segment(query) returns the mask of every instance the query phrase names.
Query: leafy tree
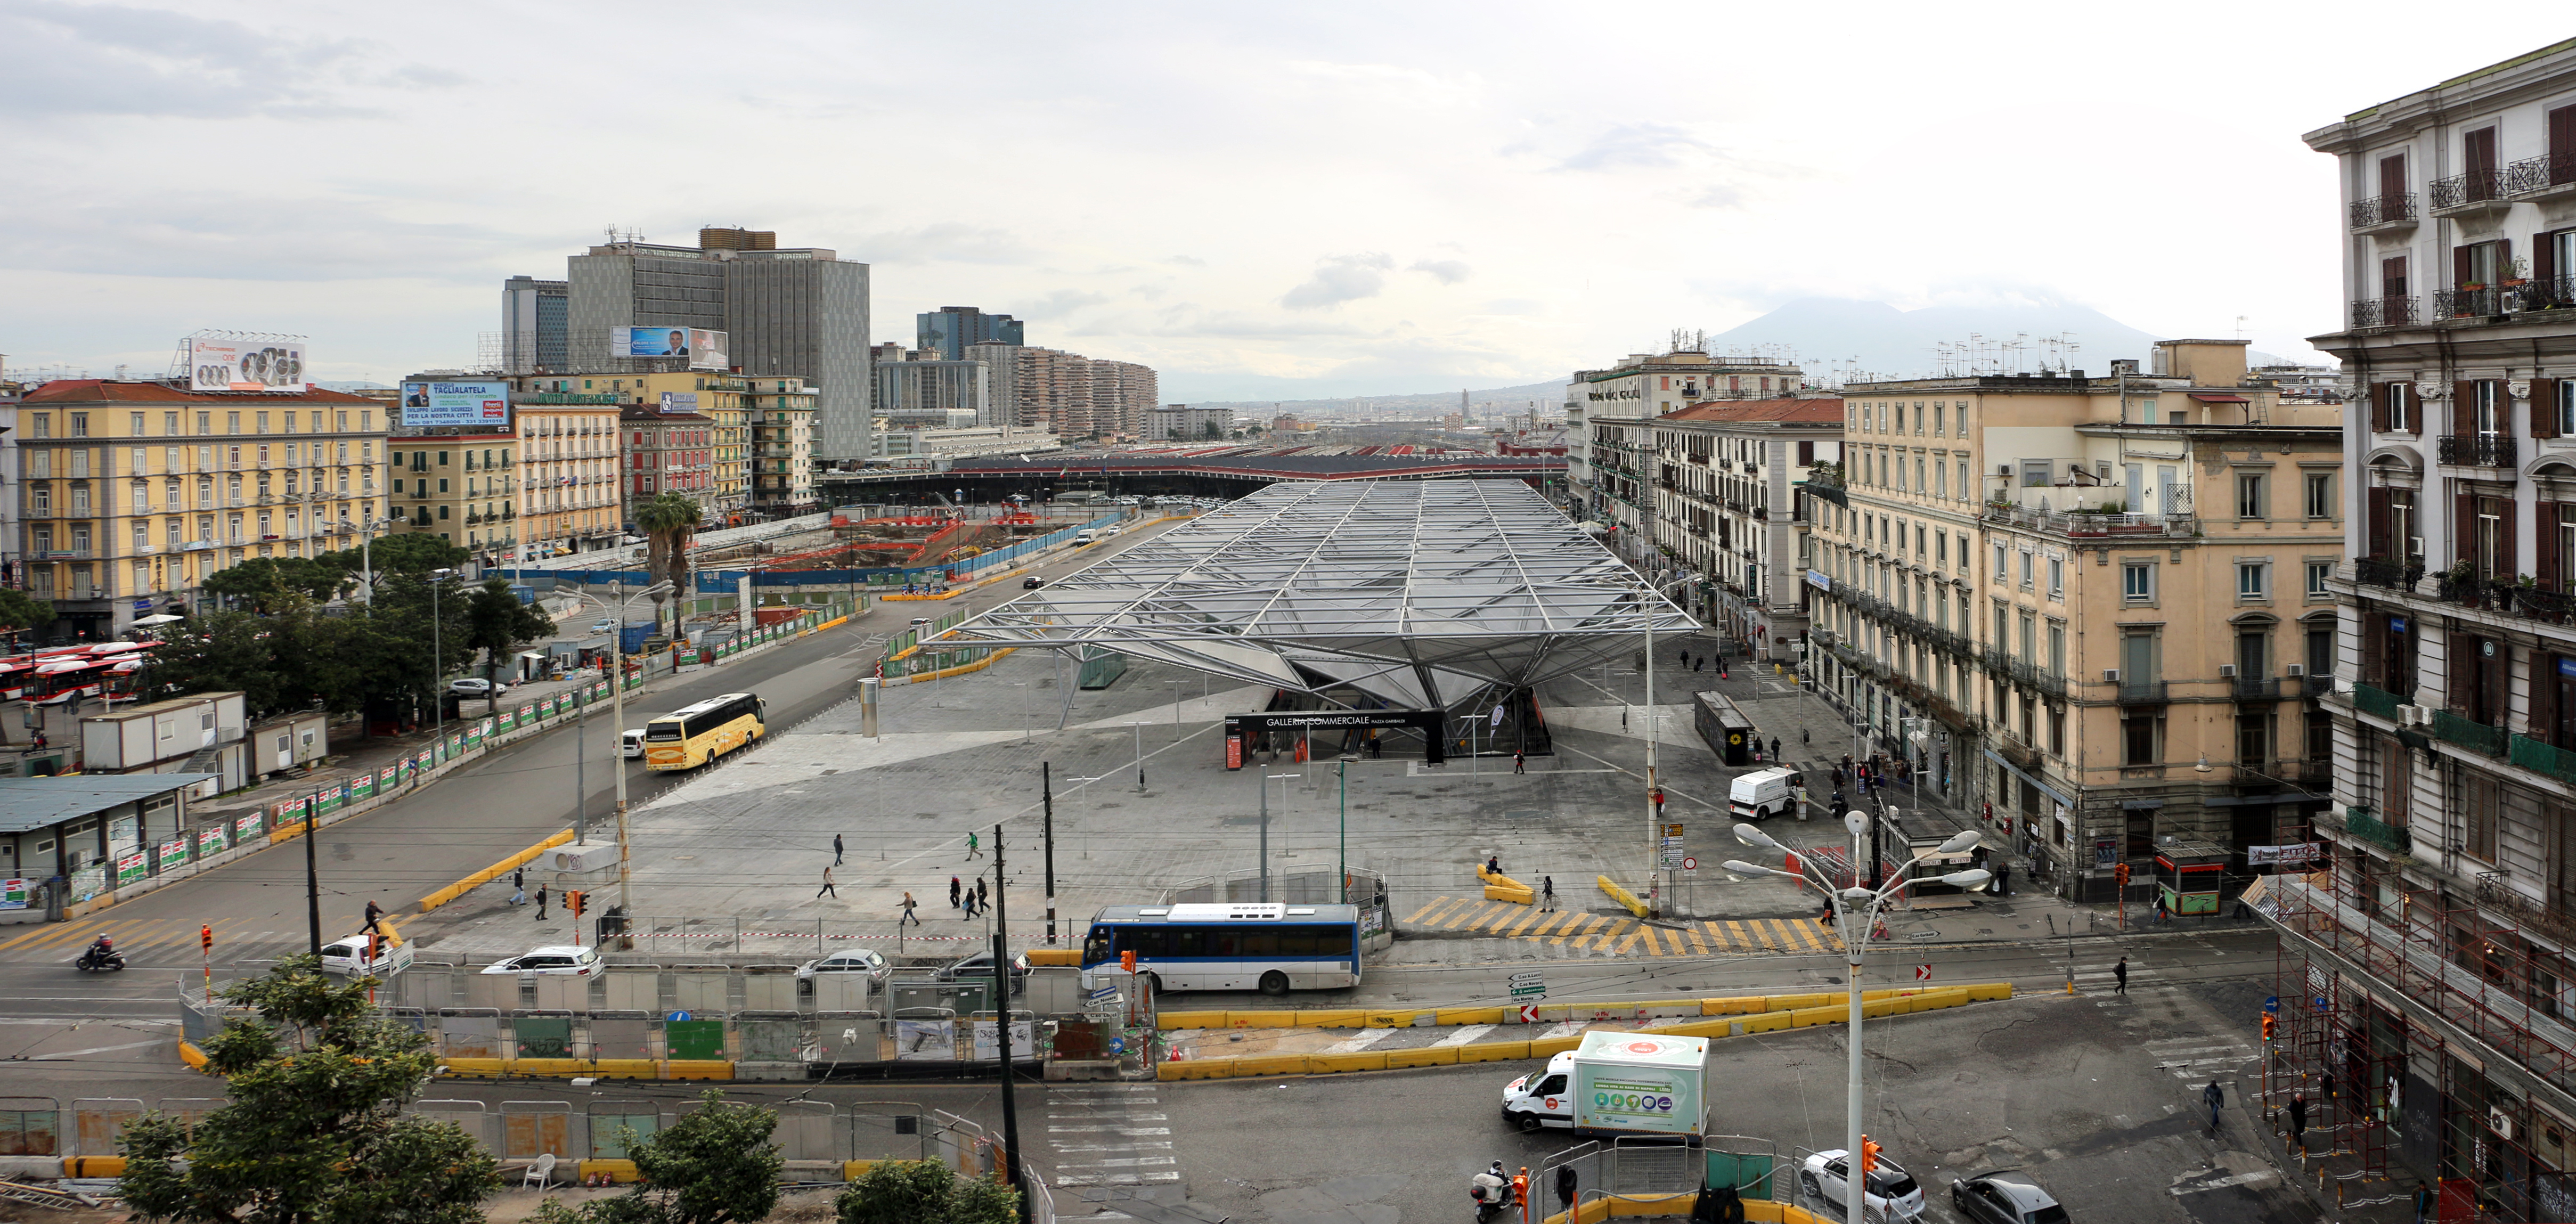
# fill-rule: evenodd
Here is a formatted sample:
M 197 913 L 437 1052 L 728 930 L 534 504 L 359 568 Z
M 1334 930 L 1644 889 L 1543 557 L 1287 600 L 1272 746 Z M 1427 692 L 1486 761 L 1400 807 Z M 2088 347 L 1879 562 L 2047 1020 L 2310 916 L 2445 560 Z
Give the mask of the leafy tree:
M 283 623 L 241 612 L 217 612 L 193 619 L 183 630 L 170 634 L 152 654 L 150 683 L 157 692 L 168 695 L 235 690 L 243 692 L 248 713 L 259 717 L 285 707 L 288 688 L 277 666 L 276 635 Z
M 771 1139 L 777 1121 L 773 1109 L 726 1102 L 722 1090 L 708 1090 L 700 1107 L 649 1138 L 637 1142 L 629 1129 L 628 1149 L 642 1180 L 624 1196 L 589 1201 L 568 1209 L 552 1197 L 543 1202 L 535 1216 L 536 1224 L 748 1224 L 766 1217 L 777 1204 L 784 1159 Z
M 325 602 L 354 588 L 346 572 L 313 558 L 254 558 L 208 576 L 203 584 L 208 591 L 250 604 L 250 610 L 266 614 L 286 611 L 309 602 Z
M 436 1064 L 424 1036 L 380 1017 L 365 997 L 373 979 L 333 980 L 309 954 L 282 961 L 266 975 L 226 989 L 226 999 L 258 1009 L 260 1022 L 233 1021 L 205 1044 L 209 1072 L 228 1080 L 229 1102 L 190 1125 L 155 1112 L 128 1125 L 121 1141 L 127 1161 L 121 1192 L 140 1217 L 186 1224 L 481 1224 L 480 1203 L 502 1186 L 494 1160 L 458 1127 L 399 1112 L 428 1081 Z
M 635 525 L 648 539 L 648 570 L 657 581 L 668 581 L 672 587 L 671 603 L 677 620 L 677 602 L 688 590 L 687 545 L 705 512 L 698 502 L 684 494 L 666 491 L 636 508 Z M 660 614 L 657 607 L 656 624 L 659 629 Z
M 32 598 L 17 590 L 0 588 L 0 628 L 29 630 L 41 628 L 51 624 L 54 619 L 54 612 L 49 602 Z
M 467 623 L 466 648 L 484 650 L 486 678 L 494 684 L 487 698 L 487 710 L 497 708 L 497 673 L 503 660 L 515 646 L 553 636 L 556 630 L 549 616 L 533 605 L 522 603 L 505 578 L 493 577 L 486 580 L 467 597 Z
M 838 1224 L 1016 1224 L 1020 1193 L 991 1180 L 963 1178 L 938 1161 L 893 1161 L 874 1164 L 858 1180 L 850 1182 L 835 1202 Z
M 374 540 L 366 549 L 346 549 L 320 555 L 316 560 L 344 573 L 363 574 L 370 564 L 380 584 L 386 574 L 426 574 L 434 569 L 459 567 L 472 553 L 467 549 L 430 532 L 408 532 L 385 536 Z

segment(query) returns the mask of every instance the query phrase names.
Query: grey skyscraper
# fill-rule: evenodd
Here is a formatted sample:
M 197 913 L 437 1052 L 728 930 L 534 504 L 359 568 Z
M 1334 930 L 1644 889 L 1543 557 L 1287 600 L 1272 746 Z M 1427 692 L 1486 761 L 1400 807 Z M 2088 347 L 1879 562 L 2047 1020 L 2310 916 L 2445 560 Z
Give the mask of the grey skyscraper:
M 568 309 L 567 282 L 559 280 L 539 280 L 525 275 L 508 278 L 504 285 L 504 372 L 512 374 L 565 371 L 569 357 L 567 342 Z
M 672 360 L 619 357 L 613 340 L 628 326 L 709 328 L 727 331 L 730 367 L 746 376 L 793 375 L 811 379 L 818 387 L 814 455 L 818 460 L 861 459 L 867 454 L 872 380 L 869 367 L 869 267 L 822 248 L 777 249 L 772 232 L 702 228 L 697 248 L 619 241 L 568 258 L 568 346 L 570 360 L 578 369 L 604 371 L 669 367 Z
M 952 306 L 917 315 L 917 348 L 936 352 L 941 360 L 964 360 L 966 346 L 983 343 L 1025 344 L 1023 323 L 1007 314 L 987 314 L 975 307 Z

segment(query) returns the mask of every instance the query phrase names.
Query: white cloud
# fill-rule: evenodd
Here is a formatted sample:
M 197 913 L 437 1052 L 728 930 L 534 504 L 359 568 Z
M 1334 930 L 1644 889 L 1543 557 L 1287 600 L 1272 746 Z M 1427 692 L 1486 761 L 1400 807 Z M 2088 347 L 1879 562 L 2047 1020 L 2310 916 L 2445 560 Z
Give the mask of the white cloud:
M 1407 270 L 1426 273 L 1444 285 L 1453 285 L 1464 281 L 1472 274 L 1472 270 L 1464 261 L 1453 260 L 1422 260 L 1410 265 Z
M 1280 300 L 1282 305 L 1299 310 L 1330 308 L 1344 303 L 1378 295 L 1386 285 L 1385 272 L 1393 267 L 1392 259 L 1382 252 L 1327 257 L 1318 261 L 1311 278 L 1293 288 Z

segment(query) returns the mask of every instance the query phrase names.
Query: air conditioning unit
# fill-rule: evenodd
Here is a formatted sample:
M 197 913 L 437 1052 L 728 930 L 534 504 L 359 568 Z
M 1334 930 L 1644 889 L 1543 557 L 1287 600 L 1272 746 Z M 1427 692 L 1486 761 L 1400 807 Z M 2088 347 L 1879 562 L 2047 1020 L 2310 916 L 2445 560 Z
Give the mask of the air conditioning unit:
M 2286 675 L 2294 678 L 2304 676 L 2305 672 L 2304 664 L 2292 663 L 2286 666 Z
M 2491 1106 L 2487 1120 L 2489 1128 L 2502 1140 L 2508 1142 L 2513 1141 L 2515 1134 L 2515 1124 L 2511 1114 L 2499 1107 Z
M 2121 673 L 2119 669 L 2115 668 L 2106 668 L 2104 671 L 2104 681 L 2115 683 L 2119 681 Z
M 2220 677 L 2231 679 L 2237 675 L 2237 668 L 2235 664 L 2221 664 L 2219 668 Z
M 2402 726 L 2422 725 L 2428 719 L 2425 707 L 2403 703 L 2395 708 L 2395 720 Z

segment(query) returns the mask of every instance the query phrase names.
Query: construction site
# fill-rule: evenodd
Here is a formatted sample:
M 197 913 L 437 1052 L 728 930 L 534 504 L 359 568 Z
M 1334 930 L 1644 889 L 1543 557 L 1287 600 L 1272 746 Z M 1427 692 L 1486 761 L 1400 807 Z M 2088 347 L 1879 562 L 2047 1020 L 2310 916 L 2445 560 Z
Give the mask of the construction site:
M 832 516 L 829 527 L 789 535 L 691 550 L 691 567 L 700 572 L 749 569 L 771 572 L 827 570 L 915 569 L 959 564 L 1094 517 L 1096 510 L 1078 509 L 1054 515 L 1004 508 L 962 508 L 848 507 Z
M 2576 1119 L 2576 1030 L 2558 951 L 2575 936 L 2556 915 L 2494 878 L 2482 878 L 2468 894 L 2418 887 L 2364 855 L 2359 865 L 2332 854 L 2321 871 L 2260 879 L 2244 899 L 2279 931 L 2274 997 L 2266 1003 L 2263 1108 L 2295 1158 L 2328 1199 L 2347 1206 L 2404 1201 L 2427 1185 L 2440 1197 L 2440 1219 L 2576 1220 L 2576 1174 L 2567 1173 Z M 2300 1152 L 2287 1121 L 2294 1096 L 2303 1098 L 2307 1132 Z

